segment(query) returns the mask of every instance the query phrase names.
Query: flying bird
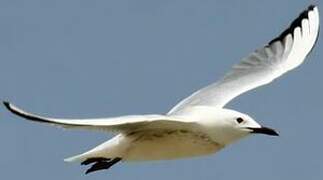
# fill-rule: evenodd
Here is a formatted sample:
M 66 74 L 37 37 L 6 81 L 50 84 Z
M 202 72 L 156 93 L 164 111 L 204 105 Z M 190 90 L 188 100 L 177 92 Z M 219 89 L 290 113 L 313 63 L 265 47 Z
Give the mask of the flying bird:
M 65 159 L 68 162 L 78 162 L 84 165 L 90 165 L 85 174 L 109 168 L 118 162 L 160 160 L 167 160 L 209 155 L 217 152 L 232 143 L 252 134 L 264 134 L 274 136 L 278 136 L 277 132 L 273 129 L 261 125 L 248 115 L 225 107 L 226 104 L 237 96 L 247 91 L 269 83 L 285 73 L 299 66 L 311 51 L 317 41 L 319 32 L 319 14 L 317 6 L 311 5 L 296 18 L 286 30 L 263 47 L 256 50 L 246 57 L 238 64 L 234 65 L 230 71 L 219 81 L 199 90 L 180 102 L 166 114 L 135 115 L 95 119 L 62 119 L 39 116 L 25 111 L 8 102 L 3 102 L 6 108 L 13 113 L 26 119 L 69 129 L 82 129 L 116 133 L 116 136 L 100 145 L 84 153 Z

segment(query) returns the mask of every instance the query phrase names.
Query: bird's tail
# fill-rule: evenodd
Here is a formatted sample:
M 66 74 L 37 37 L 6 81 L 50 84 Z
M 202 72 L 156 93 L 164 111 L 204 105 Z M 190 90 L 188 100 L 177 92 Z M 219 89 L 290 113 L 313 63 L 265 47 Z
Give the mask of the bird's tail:
M 70 162 L 68 163 L 77 162 L 81 162 L 87 159 L 87 153 L 82 153 L 84 154 L 81 154 L 70 157 L 64 159 L 65 162 Z
M 107 158 L 122 157 L 120 153 L 121 152 L 120 144 L 122 144 L 120 139 L 122 139 L 122 135 L 117 135 L 119 136 L 116 136 L 110 140 L 105 142 L 94 148 L 81 154 L 80 154 L 64 159 L 65 162 L 82 162 L 90 158 L 94 158 L 101 157 Z

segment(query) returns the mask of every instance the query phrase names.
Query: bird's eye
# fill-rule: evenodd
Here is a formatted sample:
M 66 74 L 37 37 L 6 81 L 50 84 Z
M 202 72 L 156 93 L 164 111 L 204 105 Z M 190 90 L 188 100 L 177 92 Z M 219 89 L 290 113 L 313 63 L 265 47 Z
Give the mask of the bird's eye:
M 235 120 L 239 123 L 239 124 L 243 122 L 244 120 L 240 117 Z

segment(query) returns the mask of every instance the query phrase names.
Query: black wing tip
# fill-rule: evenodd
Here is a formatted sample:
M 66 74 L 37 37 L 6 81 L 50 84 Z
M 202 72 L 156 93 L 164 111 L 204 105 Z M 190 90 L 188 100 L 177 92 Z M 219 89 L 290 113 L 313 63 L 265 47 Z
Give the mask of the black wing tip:
M 313 4 L 312 4 L 308 6 L 308 11 L 314 10 L 314 9 L 318 7 L 317 5 Z
M 318 5 L 310 4 L 307 9 L 300 13 L 300 15 L 290 24 L 288 28 L 284 31 L 277 37 L 272 40 L 268 43 L 269 46 L 275 42 L 277 41 L 281 41 L 289 34 L 293 35 L 294 28 L 301 27 L 302 21 L 304 19 L 308 19 L 308 13 L 318 7 L 316 6 Z
M 11 105 L 11 103 L 7 101 L 3 101 L 3 105 L 10 111 L 12 111 L 12 109 L 10 105 Z
M 3 101 L 3 103 L 5 106 L 9 106 L 10 105 L 9 101 Z
M 24 118 L 29 120 L 43 122 L 51 122 L 45 119 L 40 118 L 35 116 L 26 114 L 27 113 L 20 112 L 14 108 L 13 108 L 11 103 L 7 101 L 3 101 L 4 106 L 11 112 L 16 115 Z
M 53 120 L 49 120 L 52 118 L 47 117 L 43 117 L 29 113 L 25 112 L 24 111 L 19 109 L 11 104 L 11 103 L 7 101 L 3 101 L 4 106 L 12 113 L 15 115 L 19 116 L 28 120 L 34 121 L 42 123 L 51 123 L 61 125 L 69 125 L 68 123 L 54 122 Z M 86 125 L 74 125 L 77 126 L 88 126 Z

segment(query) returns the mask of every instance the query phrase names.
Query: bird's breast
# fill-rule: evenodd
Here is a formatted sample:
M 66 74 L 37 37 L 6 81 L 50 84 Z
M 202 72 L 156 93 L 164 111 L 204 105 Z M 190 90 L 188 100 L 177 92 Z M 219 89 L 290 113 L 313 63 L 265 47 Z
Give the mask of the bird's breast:
M 193 132 L 186 130 L 153 130 L 155 131 L 134 132 L 128 135 L 133 139 L 133 143 L 129 148 L 126 154 L 125 160 L 131 161 L 152 160 L 166 160 L 184 158 L 206 155 L 214 153 L 223 148 L 223 146 L 211 140 L 208 136 L 203 133 Z

